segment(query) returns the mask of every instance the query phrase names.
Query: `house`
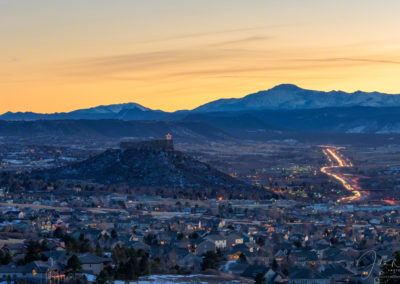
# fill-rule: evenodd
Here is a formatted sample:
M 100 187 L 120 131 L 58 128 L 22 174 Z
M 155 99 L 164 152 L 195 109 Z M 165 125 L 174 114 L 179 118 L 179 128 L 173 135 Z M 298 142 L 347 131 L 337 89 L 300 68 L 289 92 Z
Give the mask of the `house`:
M 150 252 L 150 246 L 145 243 L 141 241 L 137 241 L 139 242 L 134 242 L 132 245 L 132 247 L 136 250 L 140 250 L 140 249 L 146 252 Z
M 177 232 L 171 231 L 165 232 L 167 231 L 162 231 L 156 235 L 157 242 L 162 245 L 169 244 L 170 244 L 174 243 L 177 239 Z
M 129 237 L 129 242 L 136 242 L 140 240 L 139 236 L 136 234 L 131 234 Z
M 244 243 L 244 238 L 238 235 L 233 233 L 234 234 L 230 234 L 226 237 L 227 243 L 227 247 L 229 248 L 234 246 L 239 245 Z
M 9 252 L 11 255 L 20 254 L 18 253 L 23 253 L 24 249 L 25 249 L 25 245 L 22 243 L 7 243 L 9 244 L 5 244 L 1 249 L 2 250 L 5 252 Z
M 350 267 L 353 263 L 355 259 L 351 257 L 344 252 L 338 249 L 329 249 L 325 254 L 324 252 L 324 256 L 321 260 L 321 263 L 324 264 L 339 264 L 337 263 L 343 264 L 347 267 Z
M 23 278 L 27 277 L 27 274 L 31 274 L 32 272 L 33 271 L 29 271 L 23 266 L 17 266 L 13 264 L 8 264 L 10 265 L 1 265 L 0 268 L 0 280 L 4 281 L 11 280 L 23 279 Z
M 288 251 L 286 250 L 280 249 L 275 253 L 274 258 L 277 262 L 281 262 L 287 260 L 288 255 Z
M 311 250 L 302 250 L 298 251 L 294 251 L 290 253 L 289 258 L 297 265 L 313 265 L 318 261 L 318 257 L 316 252 Z
M 207 252 L 210 251 L 215 251 L 216 249 L 215 243 L 211 241 L 207 240 L 205 240 L 199 244 L 198 245 L 196 251 L 198 255 L 202 255 Z
M 205 239 L 210 241 L 214 243 L 215 247 L 218 249 L 225 249 L 227 246 L 227 238 L 218 234 L 211 234 L 207 236 L 206 235 Z
M 177 262 L 179 266 L 189 269 L 193 271 L 200 271 L 201 267 L 202 259 L 200 256 L 195 255 L 191 253 L 189 253 Z
M 343 266 L 339 264 L 330 264 L 326 266 L 321 266 L 318 270 L 320 274 L 321 275 L 326 277 L 330 279 L 332 283 L 349 283 L 355 276 L 355 274 L 347 269 Z
M 99 229 L 96 229 L 90 228 L 88 229 L 75 231 L 72 235 L 75 239 L 80 239 L 82 238 L 87 239 L 92 241 L 96 241 L 107 234 L 107 231 Z
M 229 250 L 227 254 L 228 259 L 233 260 L 237 260 L 242 253 L 246 255 L 247 256 L 252 254 L 252 250 L 248 246 L 244 244 L 240 244 L 235 246 L 230 249 Z
M 271 268 L 270 267 L 264 275 L 265 279 L 266 279 L 267 283 L 272 283 L 272 281 L 275 277 L 276 279 L 276 277 L 278 273 L 277 273 Z
M 41 255 L 45 256 L 47 258 L 51 258 L 55 261 L 59 262 L 60 263 L 67 264 L 67 262 L 70 256 L 65 250 L 59 250 L 55 251 L 46 251 L 41 253 Z
M 180 248 L 185 248 L 189 250 L 191 248 L 191 244 L 190 240 L 189 240 L 185 238 L 181 240 L 176 243 L 175 245 Z
M 319 274 L 315 272 L 310 269 L 302 267 L 295 267 L 291 268 L 292 272 L 289 274 L 288 281 L 289 284 L 300 284 L 298 283 L 305 284 L 330 284 L 330 279 L 327 277 Z
M 64 270 L 65 266 L 64 265 L 54 261 L 50 258 L 47 262 L 41 261 L 34 261 L 27 264 L 23 266 L 17 266 L 13 264 L 5 265 L 0 266 L 0 280 L 6 281 L 11 280 L 15 281 L 18 280 L 24 280 L 35 283 L 39 283 L 40 281 L 56 283 L 63 283 L 65 278 Z
M 239 276 L 249 267 L 249 264 L 239 263 L 232 261 L 228 261 L 223 267 L 223 271 L 230 274 L 234 275 Z
M 254 279 L 255 278 L 257 274 L 262 273 L 263 275 L 267 273 L 269 269 L 268 267 L 261 265 L 249 265 L 243 272 L 241 275 L 243 277 Z
M 152 249 L 152 254 L 155 255 L 162 255 L 166 253 L 167 251 L 168 262 L 173 266 L 179 262 L 179 260 L 181 260 L 188 254 L 187 249 L 183 249 L 171 246 L 153 246 Z M 158 248 L 158 252 L 157 253 L 153 253 L 153 248 Z
M 288 282 L 287 276 L 286 276 L 282 273 L 281 272 L 277 272 L 274 274 L 273 275 L 269 274 L 270 272 L 269 270 L 265 275 L 264 277 L 266 278 L 268 284 L 272 283 L 277 284 L 287 284 Z
M 77 254 L 78 257 L 82 265 L 82 271 L 89 274 L 98 275 L 108 263 L 111 263 L 111 259 L 99 257 L 93 254 L 89 253 L 84 253 L 86 254 Z
M 25 213 L 23 211 L 15 210 L 11 210 L 13 211 L 8 211 L 4 213 L 4 217 L 5 215 L 8 219 L 9 220 L 17 219 L 21 219 L 25 218 Z
M 226 255 L 228 260 L 238 260 L 242 254 L 246 255 L 246 254 L 239 250 L 234 251 L 230 252 Z

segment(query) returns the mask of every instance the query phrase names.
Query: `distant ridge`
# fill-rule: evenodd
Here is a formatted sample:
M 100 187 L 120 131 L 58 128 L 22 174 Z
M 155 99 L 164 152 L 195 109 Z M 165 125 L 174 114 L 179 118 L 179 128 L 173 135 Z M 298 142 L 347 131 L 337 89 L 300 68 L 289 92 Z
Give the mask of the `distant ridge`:
M 69 119 L 94 119 L 92 120 L 104 119 L 139 120 L 169 120 L 169 113 L 158 110 L 152 110 L 136 103 L 126 103 L 122 104 L 102 105 L 86 109 L 81 109 L 69 112 L 44 114 L 31 112 L 7 112 L 0 116 L 0 119 L 11 120 L 33 120 L 46 119 L 50 120 Z
M 242 98 L 222 99 L 205 104 L 193 110 L 195 112 L 209 112 L 232 111 L 263 110 L 283 110 L 306 109 L 313 109 L 335 107 L 352 107 L 356 106 L 371 107 L 389 107 L 400 106 L 400 95 L 394 95 L 376 92 L 366 92 L 358 91 L 351 93 L 340 91 L 333 91 L 327 92 L 303 89 L 293 84 L 282 84 L 265 91 L 260 91 L 256 93 L 248 95 Z
M 393 95 L 376 92 L 366 92 L 358 91 L 351 93 L 340 91 L 332 91 L 326 92 L 303 89 L 293 84 L 282 84 L 265 91 L 261 91 L 241 98 L 216 100 L 189 111 L 185 110 L 173 112 L 166 112 L 151 109 L 135 103 L 118 104 L 78 110 L 67 113 L 39 114 L 30 112 L 22 113 L 6 113 L 0 116 L 0 136 L 26 137 L 28 134 L 37 136 L 92 137 L 156 137 L 158 133 L 166 131 L 181 139 L 230 139 L 234 138 L 245 139 L 270 139 L 275 135 L 282 133 L 300 132 L 337 133 L 364 133 L 387 134 L 395 133 L 400 134 L 400 95 Z
M 173 120 L 180 119 L 190 113 L 262 110 L 295 110 L 308 109 L 352 107 L 372 107 L 376 108 L 387 107 L 400 107 L 400 95 L 382 93 L 378 92 L 366 92 L 358 91 L 351 93 L 340 91 L 331 91 L 327 92 L 304 89 L 292 84 L 280 84 L 268 90 L 258 92 L 241 98 L 221 99 L 210 102 L 200 106 L 190 111 L 182 110 L 171 113 L 158 110 L 153 110 L 136 103 L 130 103 L 107 105 L 103 105 L 86 109 L 81 109 L 70 112 L 60 113 L 45 114 L 30 112 L 7 112 L 0 115 L 0 119 L 9 120 L 67 119 L 110 119 L 133 120 Z

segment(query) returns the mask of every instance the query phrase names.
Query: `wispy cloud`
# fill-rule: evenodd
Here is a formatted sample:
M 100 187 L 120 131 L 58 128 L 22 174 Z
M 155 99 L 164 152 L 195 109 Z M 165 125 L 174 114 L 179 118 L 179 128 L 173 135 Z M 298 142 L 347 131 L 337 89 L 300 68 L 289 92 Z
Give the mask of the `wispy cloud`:
M 149 72 L 156 73 L 175 70 L 180 66 L 183 68 L 193 67 L 192 63 L 202 63 L 214 61 L 219 61 L 230 58 L 238 58 L 252 52 L 242 49 L 231 49 L 199 48 L 197 49 L 182 49 L 154 52 L 149 52 L 129 54 L 113 56 L 100 57 L 81 59 L 57 65 L 58 71 L 64 75 L 69 76 L 93 77 L 98 76 L 109 76 L 126 72 L 135 73 L 144 73 Z
M 260 41 L 264 41 L 273 39 L 273 37 L 271 36 L 252 36 L 243 38 L 240 39 L 230 40 L 219 42 L 210 45 L 213 46 L 222 46 L 238 44 L 244 43 L 248 43 Z
M 302 70 L 306 72 L 314 72 L 323 69 L 334 69 L 338 67 L 355 67 L 367 64 L 400 64 L 397 58 L 370 56 L 357 57 L 353 56 L 341 57 L 301 58 L 302 51 L 287 52 L 283 49 L 278 52 L 275 50 L 269 51 L 261 48 L 255 49 L 242 48 L 242 43 L 253 43 L 249 47 L 258 48 L 254 42 L 272 40 L 273 36 L 265 36 L 253 35 L 245 37 L 221 41 L 202 46 L 181 48 L 157 51 L 84 58 L 57 64 L 57 72 L 64 77 L 76 80 L 91 80 L 99 78 L 103 79 L 127 81 L 145 81 L 155 79 L 160 80 L 178 77 L 210 77 L 245 76 L 262 77 L 273 71 L 280 72 Z M 226 31 L 217 31 L 212 33 L 232 32 L 245 29 L 237 29 Z M 189 37 L 207 33 L 200 33 L 185 36 Z
M 342 57 L 335 57 L 331 58 L 323 58 L 303 59 L 297 59 L 297 61 L 312 62 L 332 62 L 347 61 L 356 62 L 375 63 L 395 64 L 400 64 L 400 61 L 385 59 L 364 58 L 362 58 Z
M 168 37 L 156 39 L 147 40 L 143 41 L 139 41 L 136 43 L 152 43 L 157 42 L 170 41 L 184 39 L 199 37 L 214 35 L 227 34 L 231 33 L 244 32 L 258 30 L 262 28 L 263 27 L 247 27 L 249 28 L 244 28 L 230 29 L 214 31 L 192 33 L 184 34 Z

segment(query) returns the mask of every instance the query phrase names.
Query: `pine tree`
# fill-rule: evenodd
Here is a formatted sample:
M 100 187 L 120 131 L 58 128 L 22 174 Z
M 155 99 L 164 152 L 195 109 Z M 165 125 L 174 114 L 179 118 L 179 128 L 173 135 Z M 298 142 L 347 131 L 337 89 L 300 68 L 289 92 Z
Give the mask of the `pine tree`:
M 256 277 L 255 278 L 255 284 L 266 284 L 266 280 L 263 273 L 257 273 Z
M 115 229 L 114 227 L 111 232 L 111 238 L 116 239 L 118 238 L 118 235 L 116 230 Z
M 80 261 L 78 257 L 74 254 L 68 259 L 67 266 L 68 267 L 66 267 L 68 271 L 73 274 L 73 278 L 75 278 L 76 274 L 76 273 L 80 273 L 82 269 L 82 266 Z
M 147 256 L 145 255 L 141 257 L 139 265 L 140 273 L 142 275 L 149 275 L 150 273 L 150 264 Z

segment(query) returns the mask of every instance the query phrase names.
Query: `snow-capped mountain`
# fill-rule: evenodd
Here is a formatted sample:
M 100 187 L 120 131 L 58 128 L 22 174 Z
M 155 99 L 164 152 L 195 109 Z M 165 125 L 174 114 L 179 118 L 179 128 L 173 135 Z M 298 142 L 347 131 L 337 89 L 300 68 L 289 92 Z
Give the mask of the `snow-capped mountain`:
M 70 112 L 72 113 L 79 114 L 83 114 L 83 113 L 87 114 L 91 113 L 92 114 L 109 114 L 113 113 L 116 114 L 124 110 L 134 110 L 147 111 L 151 111 L 151 109 L 145 107 L 139 104 L 135 103 L 126 103 L 122 104 L 102 105 L 95 107 L 86 109 L 82 109 Z
M 341 91 L 334 91 L 326 92 L 303 89 L 291 84 L 282 84 L 268 90 L 248 95 L 242 98 L 216 100 L 189 111 L 164 112 L 159 110 L 154 110 L 135 103 L 105 105 L 63 113 L 44 114 L 28 112 L 6 113 L 0 116 L 2 120 L 90 120 L 109 119 L 129 121 L 178 121 L 183 120 L 190 124 L 199 121 L 218 127 L 225 133 L 231 132 L 236 135 L 239 129 L 247 133 L 262 130 L 318 131 L 325 132 L 350 133 L 400 133 L 400 95 L 393 95 L 375 92 L 368 93 L 359 91 L 352 93 L 348 93 Z
M 267 109 L 312 109 L 334 107 L 350 107 L 355 106 L 378 107 L 389 107 L 400 106 L 400 95 L 392 95 L 383 93 L 375 92 L 368 93 L 368 92 L 357 91 L 353 93 L 348 93 L 341 91 L 334 91 L 326 92 L 302 89 L 295 85 L 289 84 L 282 84 L 268 90 L 248 95 L 242 98 L 234 99 L 222 99 L 211 102 L 194 109 L 197 112 L 234 111 L 260 110 Z
M 29 112 L 8 112 L 0 115 L 0 119 L 11 120 L 26 120 L 49 119 L 111 119 L 134 120 L 148 120 L 167 119 L 168 113 L 157 110 L 153 110 L 136 103 L 125 103 L 123 104 L 103 105 L 91 108 L 75 110 L 76 111 L 61 113 L 55 113 L 45 114 Z

